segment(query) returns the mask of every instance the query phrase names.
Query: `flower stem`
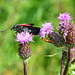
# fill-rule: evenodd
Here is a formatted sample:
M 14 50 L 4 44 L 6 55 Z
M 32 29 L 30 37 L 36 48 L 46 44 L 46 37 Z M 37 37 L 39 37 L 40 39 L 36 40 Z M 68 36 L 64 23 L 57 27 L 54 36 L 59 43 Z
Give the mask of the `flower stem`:
M 65 51 L 63 49 L 62 54 L 62 56 L 61 67 L 60 75 L 63 75 L 64 63 L 64 57 Z
M 67 61 L 65 68 L 63 75 L 67 75 L 68 71 L 68 69 L 70 62 L 70 49 L 68 49 L 68 54 L 67 58 L 68 56 Z
M 23 60 L 24 68 L 24 75 L 27 75 L 27 60 Z

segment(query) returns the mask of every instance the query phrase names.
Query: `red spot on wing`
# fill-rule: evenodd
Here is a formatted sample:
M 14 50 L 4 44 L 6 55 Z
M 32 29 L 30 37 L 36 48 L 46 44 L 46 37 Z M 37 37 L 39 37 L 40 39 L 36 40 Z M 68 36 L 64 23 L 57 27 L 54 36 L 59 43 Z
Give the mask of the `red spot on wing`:
M 32 26 L 29 24 L 19 24 L 19 26 L 23 27 L 24 26 Z

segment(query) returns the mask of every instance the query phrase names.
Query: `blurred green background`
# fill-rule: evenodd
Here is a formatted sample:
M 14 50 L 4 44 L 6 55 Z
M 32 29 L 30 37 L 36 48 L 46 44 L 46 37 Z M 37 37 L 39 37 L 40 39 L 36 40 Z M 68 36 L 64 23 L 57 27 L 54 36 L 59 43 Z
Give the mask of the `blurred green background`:
M 71 15 L 73 19 L 73 23 L 75 24 L 75 0 L 0 0 L 0 31 L 6 29 L 10 27 L 12 27 L 16 24 L 33 23 L 35 24 L 35 27 L 42 27 L 42 23 L 49 22 L 49 21 L 52 22 L 50 21 L 54 22 L 51 24 L 54 25 L 55 30 L 57 33 L 57 29 L 56 29 L 58 26 L 60 21 L 56 19 L 59 15 L 61 11 L 61 13 L 66 12 L 70 13 L 70 15 Z M 53 45 L 54 44 L 47 43 L 42 40 L 37 34 L 33 39 L 36 42 L 30 42 L 32 53 L 32 55 L 30 59 L 30 63 L 28 67 L 28 75 L 58 75 L 58 74 L 60 71 L 61 61 L 61 57 L 62 53 L 60 50 L 60 53 L 59 53 L 55 56 L 51 58 L 44 56 L 48 54 L 53 54 L 58 51 L 56 50 L 61 48 L 58 48 Z M 23 62 L 20 58 L 19 60 L 18 53 L 18 47 L 19 43 L 15 41 L 16 38 L 13 31 L 9 30 L 3 33 L 0 33 L 0 75 L 23 75 Z

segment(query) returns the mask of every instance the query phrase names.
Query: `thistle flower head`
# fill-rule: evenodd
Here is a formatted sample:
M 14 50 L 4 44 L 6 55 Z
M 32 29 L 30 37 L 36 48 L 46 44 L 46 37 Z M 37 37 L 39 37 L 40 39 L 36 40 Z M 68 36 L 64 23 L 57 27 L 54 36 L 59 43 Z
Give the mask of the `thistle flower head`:
M 58 28 L 59 33 L 62 35 L 66 43 L 67 42 L 69 44 L 74 44 L 75 42 L 75 29 L 73 23 L 69 22 L 61 22 Z
M 60 13 L 59 17 L 56 17 L 62 21 L 59 23 L 59 27 L 58 28 L 59 34 L 63 36 L 65 42 L 65 46 L 69 48 L 73 48 L 75 44 L 75 25 L 74 27 L 73 22 L 70 22 L 68 21 L 72 19 L 70 15 L 69 17 L 70 12 L 69 14 L 67 13 L 60 14 L 62 13 Z
M 52 24 L 51 26 L 52 22 L 50 23 L 51 22 L 43 24 L 42 25 L 42 29 L 41 27 L 39 35 L 41 38 L 45 38 L 45 35 L 47 35 L 52 32 L 53 28 Z
M 25 31 L 24 32 L 18 33 L 17 32 L 17 36 L 15 37 L 17 37 L 16 41 L 18 41 L 23 44 L 26 43 L 30 42 L 28 41 L 34 41 L 32 39 L 33 35 L 29 34 L 29 32 Z
M 72 19 L 70 15 L 69 14 L 71 13 L 66 13 L 68 12 L 64 13 L 60 14 L 62 13 L 60 13 L 59 17 L 56 18 L 59 19 L 62 21 L 60 22 L 68 21 Z
M 26 59 L 30 57 L 31 56 L 31 52 L 30 45 L 27 43 L 30 41 L 34 41 L 32 39 L 33 35 L 32 34 L 28 34 L 30 33 L 26 31 L 19 33 L 18 32 L 16 37 L 18 38 L 15 40 L 20 42 L 19 49 L 19 55 L 21 59 Z
M 59 33 L 63 35 L 63 36 L 65 39 L 67 35 L 73 30 L 74 30 L 74 25 L 70 22 L 64 22 L 60 23 L 60 24 L 58 28 Z

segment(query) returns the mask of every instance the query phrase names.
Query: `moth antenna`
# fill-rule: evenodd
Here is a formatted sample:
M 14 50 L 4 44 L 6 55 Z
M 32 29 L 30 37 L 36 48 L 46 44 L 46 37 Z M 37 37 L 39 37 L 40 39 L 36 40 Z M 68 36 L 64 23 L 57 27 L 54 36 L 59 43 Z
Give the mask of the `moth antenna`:
M 6 29 L 2 31 L 0 31 L 1 33 L 6 31 L 12 28 L 7 28 L 9 29 Z

